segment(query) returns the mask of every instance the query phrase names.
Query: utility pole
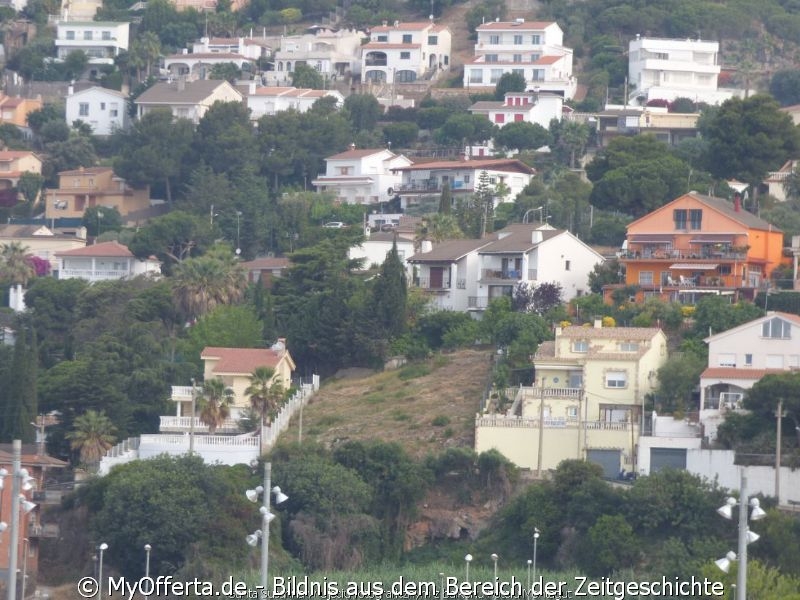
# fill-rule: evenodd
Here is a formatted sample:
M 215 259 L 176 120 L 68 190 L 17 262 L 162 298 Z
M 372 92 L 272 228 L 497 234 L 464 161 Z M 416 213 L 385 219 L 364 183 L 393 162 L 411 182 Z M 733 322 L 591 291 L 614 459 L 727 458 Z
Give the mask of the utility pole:
M 775 496 L 777 500 L 778 506 L 780 506 L 780 490 L 781 468 L 781 455 L 782 433 L 782 423 L 783 413 L 782 406 L 783 400 L 779 398 L 778 407 L 776 413 L 776 423 L 777 437 L 776 448 L 775 471 Z
M 537 474 L 537 479 L 541 479 L 542 475 L 543 450 L 544 416 L 544 394 L 546 377 L 542 377 L 541 380 L 540 392 L 539 429 Z

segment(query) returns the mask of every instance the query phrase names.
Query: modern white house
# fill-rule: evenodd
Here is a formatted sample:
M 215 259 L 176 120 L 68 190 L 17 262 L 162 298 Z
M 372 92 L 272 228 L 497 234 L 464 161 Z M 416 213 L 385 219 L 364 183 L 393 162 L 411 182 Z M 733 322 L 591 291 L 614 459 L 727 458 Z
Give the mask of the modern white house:
M 217 101 L 226 102 L 243 102 L 243 95 L 227 81 L 221 80 L 204 80 L 188 81 L 181 76 L 177 81 L 157 83 L 139 96 L 134 102 L 137 107 L 137 115 L 139 119 L 150 111 L 161 109 L 169 109 L 175 118 L 186 118 L 197 124 L 211 106 Z
M 140 275 L 161 276 L 161 264 L 154 256 L 143 260 L 136 258 L 127 247 L 115 241 L 111 241 L 54 253 L 60 262 L 59 268 L 56 274 L 58 279 L 80 278 L 91 282 L 126 279 Z
M 257 120 L 266 115 L 274 115 L 280 112 L 292 109 L 302 113 L 308 111 L 316 101 L 330 96 L 335 99 L 337 108 L 341 108 L 344 102 L 343 94 L 335 90 L 319 90 L 306 88 L 284 87 L 257 87 L 255 81 L 250 81 L 247 90 L 246 100 L 247 106 L 250 110 L 250 116 L 252 120 Z
M 535 170 L 517 159 L 470 158 L 465 156 L 463 160 L 436 160 L 428 162 L 420 162 L 394 169 L 401 177 L 401 182 L 393 191 L 400 196 L 402 208 L 418 203 L 422 197 L 440 197 L 444 184 L 448 185 L 454 198 L 460 195 L 473 194 L 483 178 L 489 186 L 496 191 L 495 204 L 513 201 L 520 192 L 528 185 L 535 175 Z
M 299 35 L 280 36 L 280 47 L 273 55 L 274 70 L 265 72 L 263 76 L 269 86 L 286 86 L 291 84 L 293 70 L 299 65 L 307 65 L 319 72 L 326 81 L 334 81 L 361 73 L 361 44 L 367 33 L 354 29 L 342 29 L 336 30 L 320 26 L 316 26 Z
M 189 53 L 187 49 L 180 53 L 167 56 L 164 60 L 164 68 L 174 77 L 187 76 L 191 78 L 207 79 L 216 65 L 222 65 L 231 63 L 240 69 L 246 70 L 253 61 L 245 56 L 235 53 L 207 52 L 197 52 Z
M 511 295 L 516 285 L 522 282 L 534 287 L 542 283 L 559 283 L 562 288 L 564 301 L 588 292 L 588 275 L 596 265 L 605 259 L 569 232 L 555 229 L 547 225 L 522 223 L 510 225 L 479 240 L 457 240 L 442 242 L 428 252 L 414 254 L 407 261 L 416 268 L 410 285 L 429 294 L 433 304 L 442 309 L 472 312 L 479 316 L 487 307 L 493 298 Z
M 551 120 L 561 121 L 563 114 L 563 106 L 564 98 L 560 94 L 545 92 L 508 92 L 502 101 L 478 101 L 467 109 L 473 114 L 485 115 L 494 124 L 500 128 L 509 123 L 518 122 L 536 123 L 548 130 Z
M 476 28 L 477 40 L 473 58 L 465 63 L 463 85 L 467 89 L 478 91 L 493 89 L 505 73 L 518 73 L 525 78 L 528 89 L 557 93 L 566 99 L 574 97 L 577 87 L 577 78 L 573 76 L 573 50 L 563 45 L 563 31 L 556 22 L 526 21 L 520 18 L 510 22 L 491 22 L 480 25 Z
M 385 24 L 371 28 L 368 42 L 361 47 L 361 66 L 362 82 L 381 83 L 410 83 L 423 78 L 429 79 L 450 68 L 451 42 L 452 37 L 449 27 L 431 22 L 396 22 L 392 25 Z
M 57 60 L 64 60 L 71 52 L 79 50 L 84 52 L 89 58 L 89 65 L 113 65 L 115 59 L 122 51 L 128 51 L 130 22 L 122 22 L 86 21 L 87 22 L 67 21 L 58 23 L 55 42 Z
M 733 328 L 710 336 L 704 340 L 708 345 L 708 366 L 700 376 L 700 421 L 704 428 L 704 435 L 711 440 L 716 439 L 717 428 L 728 412 L 742 410 L 742 401 L 747 390 L 767 374 L 777 374 L 800 369 L 800 316 L 771 310 L 766 315 Z
M 695 39 L 669 39 L 648 37 L 637 35 L 629 44 L 628 55 L 629 69 L 630 99 L 635 99 L 641 104 L 656 99 L 672 101 L 679 97 L 685 97 L 697 102 L 704 102 L 710 104 L 718 104 L 736 95 L 744 94 L 743 90 L 722 89 L 718 87 L 718 78 L 721 71 L 719 55 L 720 43 L 715 41 Z
M 268 47 L 261 39 L 252 37 L 252 35 L 248 37 L 222 38 L 223 37 L 203 37 L 192 45 L 191 52 L 201 54 L 235 54 L 254 61 L 264 56 L 269 56 L 271 52 Z
M 326 158 L 326 173 L 320 175 L 311 182 L 319 192 L 329 192 L 334 194 L 339 202 L 350 204 L 373 204 L 393 198 L 403 178 L 397 169 L 410 166 L 412 162 L 405 156 L 395 154 L 386 149 L 357 149 L 352 148 Z
M 352 260 L 360 258 L 363 262 L 363 268 L 367 269 L 382 265 L 394 244 L 396 244 L 398 255 L 405 268 L 407 280 L 410 284 L 413 277 L 413 267 L 407 260 L 415 254 L 414 241 L 400 237 L 394 232 L 371 232 L 367 231 L 365 240 L 358 245 L 350 248 L 348 252 L 348 258 Z M 429 250 L 431 246 L 429 242 L 423 242 L 423 250 Z
M 70 85 L 66 102 L 66 122 L 71 125 L 78 120 L 91 126 L 93 135 L 108 136 L 118 130 L 123 130 L 127 129 L 129 122 L 127 106 L 128 96 L 118 91 L 96 86 L 76 92 Z

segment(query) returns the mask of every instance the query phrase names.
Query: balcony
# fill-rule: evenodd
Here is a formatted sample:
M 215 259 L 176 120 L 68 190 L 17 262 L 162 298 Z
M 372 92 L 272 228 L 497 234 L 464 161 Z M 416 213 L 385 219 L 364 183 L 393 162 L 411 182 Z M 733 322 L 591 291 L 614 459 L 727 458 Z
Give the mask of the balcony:
M 58 524 L 51 524 L 29 523 L 27 535 L 30 538 L 58 538 L 60 533 L 60 528 Z
M 62 495 L 62 490 L 45 490 L 41 491 L 32 491 L 32 501 L 40 505 L 58 505 L 61 503 Z
M 450 276 L 445 276 L 440 279 L 435 281 L 427 277 L 419 277 L 414 279 L 414 287 L 425 290 L 437 291 L 444 290 L 449 290 L 451 286 Z M 464 281 L 464 288 L 459 289 L 465 289 L 466 285 L 466 281 L 462 280 L 460 281 Z
M 482 269 L 481 274 L 481 281 L 519 281 L 523 280 L 523 276 L 527 274 L 527 280 L 536 280 L 537 276 L 537 269 L 530 269 L 526 271 L 522 270 L 506 269 Z
M 65 268 L 60 271 L 59 276 L 60 279 L 79 278 L 87 280 L 92 282 L 106 280 L 119 280 L 130 276 L 132 274 L 127 270 L 103 270 L 81 269 L 73 269 Z
M 192 386 L 172 386 L 171 400 L 175 402 L 191 402 L 192 398 L 193 390 Z
M 683 261 L 690 261 L 707 262 L 711 260 L 718 261 L 741 261 L 747 258 L 746 251 L 727 249 L 719 250 L 697 249 L 693 250 L 681 249 L 644 247 L 640 248 L 634 246 L 628 250 L 620 253 L 618 258 L 623 262 L 643 260 L 651 261 L 656 260 L 673 261 L 679 259 Z
M 160 416 L 160 422 L 159 431 L 162 433 L 186 433 L 191 431 L 192 427 L 192 421 L 194 421 L 194 431 L 199 434 L 209 433 L 209 427 L 197 417 L 181 416 Z M 243 432 L 236 420 L 229 418 L 216 428 L 215 433 L 222 434 L 235 434 Z

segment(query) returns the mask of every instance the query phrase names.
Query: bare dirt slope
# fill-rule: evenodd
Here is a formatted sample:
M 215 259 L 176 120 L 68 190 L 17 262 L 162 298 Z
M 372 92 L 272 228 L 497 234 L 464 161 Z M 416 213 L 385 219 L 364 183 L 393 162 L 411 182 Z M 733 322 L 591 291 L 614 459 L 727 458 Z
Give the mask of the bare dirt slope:
M 487 351 L 463 350 L 450 354 L 437 356 L 424 363 L 362 377 L 341 379 L 324 384 L 303 412 L 303 441 L 312 441 L 331 446 L 351 440 L 378 440 L 400 443 L 412 456 L 421 457 L 450 446 L 474 447 L 474 419 L 489 375 L 490 355 Z M 281 444 L 298 440 L 298 423 L 296 418 L 288 431 L 281 436 Z

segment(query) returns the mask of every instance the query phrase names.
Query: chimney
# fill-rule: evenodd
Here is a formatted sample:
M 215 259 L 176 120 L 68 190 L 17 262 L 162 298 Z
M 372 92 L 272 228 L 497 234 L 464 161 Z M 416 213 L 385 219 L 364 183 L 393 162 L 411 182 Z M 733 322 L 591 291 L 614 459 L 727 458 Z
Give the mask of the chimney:
M 741 212 L 741 196 L 739 192 L 735 192 L 734 195 L 734 211 L 738 213 L 739 212 Z
M 601 329 L 602 327 L 602 319 L 596 318 L 594 321 L 594 328 L 597 329 Z
M 542 232 L 540 229 L 536 229 L 532 231 L 532 235 L 531 239 L 532 243 L 539 243 L 543 241 L 543 237 Z
M 251 95 L 255 95 L 256 91 L 256 81 L 253 79 L 248 82 L 248 94 Z

